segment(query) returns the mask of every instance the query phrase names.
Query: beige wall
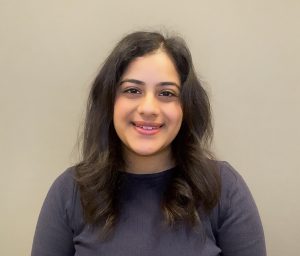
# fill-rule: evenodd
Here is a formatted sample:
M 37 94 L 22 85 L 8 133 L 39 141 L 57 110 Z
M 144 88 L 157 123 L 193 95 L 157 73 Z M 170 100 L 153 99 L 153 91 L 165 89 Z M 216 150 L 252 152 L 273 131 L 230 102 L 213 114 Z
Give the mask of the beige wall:
M 0 138 L 1 175 L 0 186 L 1 213 L 0 222 L 0 255 L 20 256 L 29 255 L 36 222 L 42 202 L 50 185 L 56 176 L 76 160 L 75 142 L 82 118 L 88 87 L 103 59 L 116 41 L 127 32 L 142 28 L 166 29 L 177 31 L 186 38 L 192 52 L 196 68 L 209 89 L 213 105 L 215 124 L 215 147 L 219 157 L 228 161 L 243 175 L 252 191 L 260 211 L 265 230 L 269 256 L 298 256 L 300 249 L 300 209 L 298 197 L 300 193 L 299 155 L 300 151 L 300 114 L 300 28 L 300 0 L 277 0 L 177 1 L 146 1 L 54 0 L 50 1 L 30 0 L 0 0 L 0 111 L 1 115 Z

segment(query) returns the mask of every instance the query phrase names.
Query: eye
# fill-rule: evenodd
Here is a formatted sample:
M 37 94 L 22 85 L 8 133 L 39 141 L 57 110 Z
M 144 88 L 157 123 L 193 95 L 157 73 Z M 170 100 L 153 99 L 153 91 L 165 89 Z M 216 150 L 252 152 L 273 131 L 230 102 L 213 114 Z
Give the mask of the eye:
M 172 91 L 163 91 L 161 92 L 160 92 L 159 96 L 170 97 L 177 97 L 176 93 Z
M 136 88 L 126 88 L 128 89 L 124 89 L 123 92 L 123 93 L 132 94 L 141 94 L 140 90 Z

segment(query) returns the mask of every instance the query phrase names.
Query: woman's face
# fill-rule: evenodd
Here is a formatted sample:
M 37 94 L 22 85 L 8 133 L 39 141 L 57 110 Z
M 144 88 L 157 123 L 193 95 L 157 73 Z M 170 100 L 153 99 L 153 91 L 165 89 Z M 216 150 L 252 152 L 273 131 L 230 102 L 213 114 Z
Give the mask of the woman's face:
M 165 52 L 159 50 L 154 53 L 139 57 L 133 60 L 126 69 L 120 80 L 120 85 L 117 91 L 114 108 L 113 121 L 116 132 L 123 144 L 127 152 L 130 151 L 131 155 L 142 156 L 170 155 L 171 149 L 171 143 L 178 133 L 181 126 L 183 115 L 182 109 L 179 97 L 180 91 L 180 78 L 172 61 Z M 166 151 L 170 154 L 165 155 Z

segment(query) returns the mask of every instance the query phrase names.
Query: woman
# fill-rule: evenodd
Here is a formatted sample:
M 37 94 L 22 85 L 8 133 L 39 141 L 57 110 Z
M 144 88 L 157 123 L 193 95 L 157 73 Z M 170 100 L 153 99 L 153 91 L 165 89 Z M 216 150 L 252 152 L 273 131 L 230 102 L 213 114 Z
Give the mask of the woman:
M 99 255 L 129 256 L 136 255 L 194 255 L 213 256 L 217 255 L 236 256 L 254 255 L 259 256 L 266 255 L 263 231 L 257 209 L 248 188 L 238 173 L 227 163 L 214 160 L 208 148 L 212 133 L 210 107 L 207 95 L 195 74 L 190 53 L 182 39 L 176 37 L 166 38 L 159 33 L 145 32 L 135 32 L 122 39 L 107 58 L 91 89 L 88 103 L 83 144 L 83 158 L 80 163 L 64 172 L 53 184 L 42 207 L 33 243 L 32 256 L 52 255 L 59 256 L 78 255 L 82 256 Z

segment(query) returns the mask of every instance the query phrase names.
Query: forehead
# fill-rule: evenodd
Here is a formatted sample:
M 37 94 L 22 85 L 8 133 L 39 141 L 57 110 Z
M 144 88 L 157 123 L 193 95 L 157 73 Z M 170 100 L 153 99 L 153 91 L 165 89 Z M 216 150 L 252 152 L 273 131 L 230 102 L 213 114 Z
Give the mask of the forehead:
M 148 80 L 157 79 L 161 79 L 165 80 L 166 79 L 173 80 L 179 84 L 179 75 L 174 64 L 172 59 L 170 58 L 168 54 L 161 50 L 156 51 L 156 52 L 139 57 L 135 58 L 128 66 L 122 75 L 122 79 L 127 78 L 144 79 Z

